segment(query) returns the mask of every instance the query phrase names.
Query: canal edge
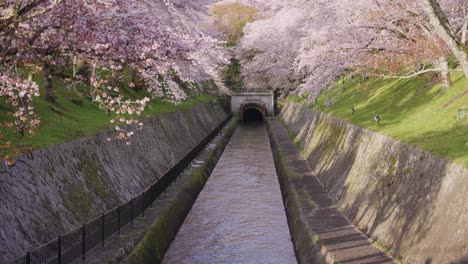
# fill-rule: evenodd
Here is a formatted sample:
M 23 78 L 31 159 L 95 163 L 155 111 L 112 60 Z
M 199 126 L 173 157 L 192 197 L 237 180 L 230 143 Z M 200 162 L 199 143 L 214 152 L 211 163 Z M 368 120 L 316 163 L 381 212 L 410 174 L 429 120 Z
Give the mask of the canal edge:
M 222 139 L 217 142 L 215 148 L 209 153 L 205 164 L 193 171 L 185 183 L 177 192 L 173 198 L 168 202 L 161 215 L 153 224 L 146 233 L 142 240 L 124 262 L 129 264 L 146 263 L 161 263 L 172 242 L 175 238 L 185 219 L 199 195 L 230 140 L 238 124 L 238 117 L 233 117 L 231 121 L 221 130 L 223 134 Z

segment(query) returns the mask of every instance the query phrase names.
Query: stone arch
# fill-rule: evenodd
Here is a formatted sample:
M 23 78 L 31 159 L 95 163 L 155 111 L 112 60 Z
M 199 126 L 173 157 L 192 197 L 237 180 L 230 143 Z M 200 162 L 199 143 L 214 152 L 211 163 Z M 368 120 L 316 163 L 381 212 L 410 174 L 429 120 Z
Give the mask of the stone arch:
M 245 104 L 241 104 L 239 114 L 241 123 L 242 121 L 243 123 L 246 117 L 245 114 L 250 110 L 255 110 L 262 114 L 262 120 L 266 120 L 265 119 L 267 115 L 267 109 L 265 105 L 266 104 L 256 103 L 247 103 Z
M 250 104 L 257 104 L 258 110 L 264 109 L 265 116 L 274 116 L 274 95 L 273 91 L 269 90 L 242 90 L 240 91 L 232 91 L 231 98 L 231 109 L 233 114 L 239 115 L 239 117 L 242 117 L 242 105 L 250 107 L 256 107 Z

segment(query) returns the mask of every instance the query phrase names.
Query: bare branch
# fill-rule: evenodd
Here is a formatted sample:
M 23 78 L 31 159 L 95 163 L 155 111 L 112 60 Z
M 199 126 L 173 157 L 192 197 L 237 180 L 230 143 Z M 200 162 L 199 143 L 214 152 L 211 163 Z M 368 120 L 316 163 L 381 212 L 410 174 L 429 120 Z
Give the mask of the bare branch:
M 444 70 L 440 68 L 434 68 L 432 69 L 426 69 L 416 72 L 413 73 L 409 75 L 392 75 L 392 76 L 380 74 L 371 74 L 370 76 L 386 79 L 410 79 L 427 73 L 436 72 L 441 72 Z M 454 69 L 448 70 L 451 72 L 462 72 L 462 69 L 457 68 L 459 69 Z

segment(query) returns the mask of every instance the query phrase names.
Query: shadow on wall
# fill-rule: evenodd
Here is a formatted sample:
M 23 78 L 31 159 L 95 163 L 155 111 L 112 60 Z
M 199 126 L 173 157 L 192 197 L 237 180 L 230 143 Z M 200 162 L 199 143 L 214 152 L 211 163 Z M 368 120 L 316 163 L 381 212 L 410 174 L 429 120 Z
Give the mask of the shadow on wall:
M 460 245 L 454 248 L 444 244 L 457 227 L 443 226 L 437 217 L 445 217 L 434 215 L 437 200 L 450 165 L 449 161 L 436 158 L 430 154 L 408 145 L 402 144 L 375 133 L 349 125 L 344 122 L 304 109 L 297 105 L 285 107 L 282 117 L 298 136 L 296 138 L 304 148 L 306 158 L 315 172 L 344 210 L 349 218 L 366 234 L 391 248 L 394 256 L 404 256 L 406 262 L 429 263 L 449 263 L 440 260 L 456 261 L 455 256 L 460 256 Z M 435 221 L 439 221 L 436 230 L 432 230 Z M 433 238 L 439 235 L 443 237 L 440 242 Z M 466 257 L 458 263 L 468 263 Z M 431 231 L 430 239 L 426 236 Z
M 444 175 L 447 162 L 443 161 L 428 168 L 416 169 L 414 163 L 414 157 L 410 157 L 404 149 L 396 149 L 388 144 L 383 144 L 375 155 L 373 160 L 366 160 L 370 167 L 367 171 L 373 174 L 370 181 L 358 189 L 365 190 L 356 193 L 353 189 L 348 196 L 349 187 L 348 182 L 355 181 L 349 178 L 356 166 L 360 166 L 359 155 L 358 147 L 348 151 L 339 151 L 346 145 L 355 146 L 359 144 L 360 132 L 352 135 L 339 137 L 338 141 L 334 139 L 337 135 L 334 130 L 333 125 L 328 139 L 324 139 L 320 145 L 307 158 L 310 164 L 321 164 L 321 167 L 314 168 L 320 179 L 332 192 L 343 208 L 348 216 L 366 234 L 376 239 L 381 238 L 377 230 L 382 223 L 390 233 L 386 240 L 385 244 L 391 247 L 395 258 L 401 254 L 401 249 L 407 246 L 416 245 L 424 239 L 427 232 L 431 227 L 431 222 L 427 220 L 432 218 L 434 203 L 440 190 L 442 177 L 429 177 L 423 180 L 424 175 Z M 418 169 L 418 175 L 412 174 Z M 343 199 L 352 197 L 352 201 Z M 390 225 L 385 221 L 390 220 Z
M 452 262 L 449 264 L 468 264 L 468 254 L 467 256 L 463 257 L 457 261 L 456 262 Z M 436 264 L 436 262 L 434 262 L 432 258 L 427 258 L 424 263 L 425 264 Z
M 447 156 L 454 159 L 460 159 L 466 156 L 466 154 L 468 151 L 468 123 L 463 124 L 461 123 L 456 126 L 450 127 L 445 130 L 434 131 L 428 132 L 418 136 L 409 137 L 408 140 L 418 145 L 425 146 L 427 150 L 434 151 L 439 151 L 441 155 Z M 450 135 L 450 140 L 446 140 L 447 135 Z M 468 167 L 468 162 L 465 162 L 465 167 Z M 435 144 L 437 144 L 437 149 L 434 148 Z

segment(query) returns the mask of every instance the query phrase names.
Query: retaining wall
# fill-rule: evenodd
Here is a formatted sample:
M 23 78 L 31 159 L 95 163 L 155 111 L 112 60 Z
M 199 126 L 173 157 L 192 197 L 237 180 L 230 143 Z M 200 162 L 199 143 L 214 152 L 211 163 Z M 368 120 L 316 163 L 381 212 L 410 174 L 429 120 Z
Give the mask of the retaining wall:
M 16 166 L 10 170 L 1 167 L 0 179 L 0 263 L 7 263 L 50 240 L 73 229 L 137 195 L 154 182 L 203 139 L 228 116 L 218 103 L 204 103 L 182 111 L 159 115 L 146 121 L 142 131 L 138 131 L 132 139 L 132 145 L 128 146 L 123 142 L 116 141 L 108 142 L 109 131 L 60 145 L 32 152 L 19 158 Z
M 353 125 L 328 115 L 312 110 L 301 104 L 287 102 L 280 117 L 296 136 L 296 142 L 302 150 L 313 170 L 335 198 L 347 216 L 366 234 L 388 248 L 404 263 L 462 263 L 468 254 L 468 169 L 415 147 L 377 133 Z

